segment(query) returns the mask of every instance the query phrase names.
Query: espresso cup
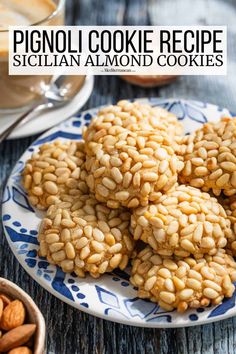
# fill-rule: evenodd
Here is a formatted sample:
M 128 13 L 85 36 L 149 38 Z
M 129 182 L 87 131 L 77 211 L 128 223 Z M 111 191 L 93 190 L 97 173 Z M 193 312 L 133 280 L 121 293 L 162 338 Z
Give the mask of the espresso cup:
M 64 25 L 64 18 L 65 0 L 23 0 L 0 0 L 0 112 L 4 112 L 8 111 L 13 112 L 23 108 L 39 98 L 42 94 L 42 87 L 46 85 L 50 80 L 50 76 L 42 75 L 24 75 L 16 76 L 8 74 L 8 68 L 9 64 L 8 59 L 8 30 L 9 26 L 19 25 L 24 26 L 41 26 Z

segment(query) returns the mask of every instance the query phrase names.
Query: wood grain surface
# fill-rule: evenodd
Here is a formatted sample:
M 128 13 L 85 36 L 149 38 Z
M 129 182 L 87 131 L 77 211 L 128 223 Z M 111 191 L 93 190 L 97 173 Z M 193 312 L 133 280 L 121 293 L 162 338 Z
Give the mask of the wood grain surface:
M 145 329 L 117 324 L 90 316 L 72 308 L 54 297 L 41 287 L 26 273 L 13 256 L 0 228 L 0 275 L 13 281 L 29 293 L 36 302 L 44 314 L 47 326 L 47 353 L 60 354 L 92 354 L 109 353 L 113 354 L 124 353 L 131 354 L 154 353 L 187 354 L 191 353 L 200 354 L 236 353 L 236 319 L 232 318 L 218 323 L 188 328 L 170 329 Z M 102 77 L 96 78 L 93 94 L 84 108 L 90 108 L 98 105 L 111 103 L 123 98 L 131 98 L 148 96 L 189 98 L 202 100 L 228 107 L 232 111 L 236 111 L 235 87 L 236 57 L 235 35 L 236 29 L 236 4 L 234 0 L 141 0 L 67 0 L 67 24 L 108 25 L 183 24 L 228 24 L 229 40 L 229 72 L 227 77 L 182 77 L 176 82 L 166 87 L 155 89 L 144 89 L 130 85 L 116 77 Z M 15 163 L 27 147 L 37 136 L 6 142 L 0 146 L 0 182 L 1 190 Z

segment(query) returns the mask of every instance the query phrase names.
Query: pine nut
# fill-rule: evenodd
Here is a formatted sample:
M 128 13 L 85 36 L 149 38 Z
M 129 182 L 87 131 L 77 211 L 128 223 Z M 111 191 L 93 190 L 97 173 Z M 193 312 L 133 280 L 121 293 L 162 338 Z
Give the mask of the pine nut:
M 174 302 L 175 302 L 175 295 L 172 293 L 165 291 L 161 291 L 159 297 L 160 295 L 160 299 L 166 303 L 171 304 Z
M 205 288 L 203 291 L 203 293 L 206 297 L 210 299 L 214 299 L 218 297 L 219 295 L 214 289 L 210 288 Z

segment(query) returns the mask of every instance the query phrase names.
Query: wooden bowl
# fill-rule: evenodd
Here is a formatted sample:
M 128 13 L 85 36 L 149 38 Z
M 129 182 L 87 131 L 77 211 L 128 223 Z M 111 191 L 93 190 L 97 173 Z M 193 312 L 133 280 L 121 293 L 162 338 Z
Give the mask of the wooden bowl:
M 34 347 L 33 354 L 43 354 L 45 351 L 45 334 L 46 330 L 45 323 L 43 316 L 39 309 L 35 303 L 29 295 L 14 283 L 4 278 L 0 278 L 0 293 L 6 294 L 13 299 L 18 299 L 22 301 L 25 306 L 27 315 L 28 322 L 31 323 L 36 324 L 37 328 L 34 337 Z

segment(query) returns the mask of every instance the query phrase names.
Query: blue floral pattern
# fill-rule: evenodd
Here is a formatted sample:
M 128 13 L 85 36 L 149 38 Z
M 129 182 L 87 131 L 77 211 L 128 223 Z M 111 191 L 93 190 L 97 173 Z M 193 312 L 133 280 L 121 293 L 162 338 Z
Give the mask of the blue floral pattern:
M 136 290 L 129 282 L 129 268 L 125 271 L 115 270 L 112 274 L 108 274 L 98 279 L 94 279 L 88 276 L 84 279 L 77 278 L 75 274 L 65 274 L 57 267 L 48 263 L 45 259 L 38 256 L 37 229 L 43 213 L 33 209 L 30 205 L 26 194 L 20 183 L 20 177 L 25 161 L 29 158 L 33 151 L 37 151 L 39 145 L 59 138 L 63 140 L 70 139 L 81 139 L 82 127 L 87 124 L 96 113 L 98 109 L 92 109 L 68 120 L 44 134 L 30 146 L 15 166 L 5 188 L 2 201 L 3 207 L 3 213 L 2 218 L 6 237 L 13 252 L 21 264 L 34 279 L 47 290 L 62 300 L 79 309 L 94 315 L 114 321 L 132 325 L 148 327 L 180 327 L 205 323 L 221 319 L 235 315 L 235 293 L 232 298 L 224 300 L 221 305 L 204 309 L 190 310 L 180 316 L 176 311 L 166 312 L 156 304 L 138 298 Z M 167 100 L 151 98 L 149 99 L 141 99 L 140 101 L 149 103 L 153 106 L 159 105 L 176 114 L 178 119 L 182 121 L 186 133 L 190 133 L 208 121 L 214 121 L 225 115 L 230 115 L 229 111 L 207 103 L 173 99 Z

